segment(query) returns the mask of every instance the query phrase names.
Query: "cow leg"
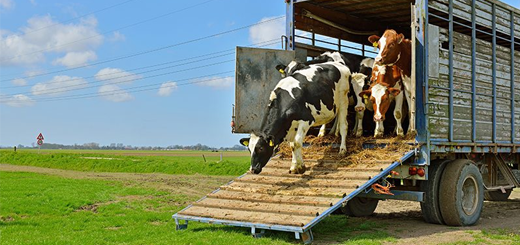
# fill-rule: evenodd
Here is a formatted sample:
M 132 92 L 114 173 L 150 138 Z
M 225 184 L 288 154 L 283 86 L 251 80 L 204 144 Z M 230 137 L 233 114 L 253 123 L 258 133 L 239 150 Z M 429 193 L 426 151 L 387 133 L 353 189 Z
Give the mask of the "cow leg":
M 292 163 L 290 169 L 290 173 L 295 174 L 303 174 L 306 170 L 306 168 L 303 161 L 302 149 L 303 141 L 310 127 L 309 123 L 301 122 L 303 123 L 299 123 L 297 132 L 292 143 L 291 141 L 292 155 Z
M 403 94 L 401 91 L 395 98 L 395 102 L 394 117 L 396 121 L 396 128 L 395 130 L 397 135 L 400 136 L 404 136 L 404 131 L 402 127 L 402 121 L 401 123 L 402 115 L 403 95 Z
M 336 117 L 336 121 L 335 119 L 333 126 L 329 132 L 329 134 L 337 136 L 339 136 L 338 125 L 338 121 Z
M 324 137 L 326 133 L 326 124 L 323 124 L 320 129 L 319 132 L 318 137 Z
M 364 111 L 364 107 L 361 109 L 359 111 L 357 106 L 356 108 L 356 120 L 354 130 L 356 138 L 362 136 L 363 132 L 363 128 L 362 123 L 363 125 Z
M 384 133 L 384 128 L 383 121 L 377 121 L 375 122 L 376 124 L 374 135 L 374 137 L 382 137 Z
M 345 92 L 345 95 L 339 99 L 341 104 L 339 107 L 338 114 L 336 119 L 338 122 L 338 126 L 341 137 L 341 142 L 340 149 L 339 153 L 341 156 L 346 155 L 346 138 L 348 131 L 348 123 L 347 119 L 348 111 L 348 104 L 349 102 Z
M 412 98 L 411 94 L 411 80 L 409 77 L 403 76 L 403 84 L 404 82 L 406 100 L 408 105 L 409 111 L 409 125 L 407 134 L 414 134 L 416 133 L 415 122 L 415 109 L 416 111 L 415 104 L 415 98 Z

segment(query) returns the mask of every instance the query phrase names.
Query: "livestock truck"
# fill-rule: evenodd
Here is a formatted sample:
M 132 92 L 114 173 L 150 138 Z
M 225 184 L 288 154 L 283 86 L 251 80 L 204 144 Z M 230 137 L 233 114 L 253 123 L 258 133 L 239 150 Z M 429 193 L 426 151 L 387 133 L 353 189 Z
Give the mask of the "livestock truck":
M 249 133 L 259 128 L 271 91 L 280 79 L 280 74 L 274 68 L 279 64 L 288 64 L 291 60 L 306 61 L 326 51 L 336 51 L 374 57 L 377 53 L 367 39 L 372 34 L 380 35 L 387 29 L 393 29 L 412 40 L 412 102 L 406 105 L 415 119 L 417 133 L 412 140 L 401 139 L 412 148 L 396 153 L 399 159 L 393 162 L 368 158 L 352 166 L 339 164 L 341 160 L 323 158 L 305 161 L 311 167 L 304 175 L 293 175 L 286 173 L 291 160 L 274 156 L 259 175 L 246 173 L 173 215 L 177 229 L 187 229 L 187 221 L 195 221 L 251 228 L 252 235 L 259 238 L 268 230 L 293 232 L 296 238 L 308 244 L 313 240 L 311 228 L 332 213 L 342 210 L 353 216 L 371 215 L 380 199 L 396 199 L 420 202 L 422 214 L 426 222 L 456 226 L 474 225 L 479 220 L 484 200 L 502 201 L 508 199 L 512 190 L 520 185 L 520 10 L 496 0 L 286 0 L 286 33 L 282 38 L 282 50 L 237 47 L 236 84 L 236 102 L 233 111 L 233 133 Z M 378 183 L 395 185 L 391 190 L 392 195 L 378 194 L 371 188 Z M 368 150 L 386 145 L 385 140 L 368 140 L 362 144 Z M 365 135 L 371 134 L 371 117 L 365 115 Z

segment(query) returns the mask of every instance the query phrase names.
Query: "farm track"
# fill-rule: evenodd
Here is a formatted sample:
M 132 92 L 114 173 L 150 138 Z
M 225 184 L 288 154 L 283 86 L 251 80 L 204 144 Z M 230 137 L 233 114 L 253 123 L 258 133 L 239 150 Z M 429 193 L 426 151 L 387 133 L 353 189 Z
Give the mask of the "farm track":
M 520 234 L 520 190 L 515 190 L 507 202 L 485 202 L 481 219 L 476 226 L 468 227 L 450 227 L 425 223 L 422 218 L 419 203 L 413 202 L 390 200 L 380 202 L 375 214 L 370 217 L 358 219 L 389 224 L 382 230 L 397 238 L 392 244 L 439 244 L 475 242 L 474 234 L 480 234 L 482 230 L 505 229 L 509 232 Z M 91 179 L 119 181 L 129 185 L 146 187 L 187 195 L 185 204 L 180 203 L 175 205 L 183 206 L 205 195 L 234 178 L 233 176 L 176 175 L 160 174 L 113 173 L 93 172 L 86 172 L 4 164 L 0 164 L 0 171 L 19 172 L 32 172 L 76 179 Z M 338 237 L 321 237 L 312 244 L 334 244 L 338 242 Z M 486 244 L 513 244 L 507 241 L 484 239 Z
M 201 197 L 214 190 L 216 186 L 222 185 L 228 182 L 234 178 L 233 176 L 209 176 L 196 174 L 194 175 L 176 175 L 157 173 L 124 173 L 102 172 L 87 172 L 46 168 L 29 166 L 24 166 L 5 164 L 0 164 L 0 171 L 17 172 L 29 172 L 45 174 L 75 179 L 93 179 L 115 181 L 120 181 L 127 185 L 147 187 L 170 192 L 174 194 L 182 194 L 187 196 L 186 201 L 188 203 Z

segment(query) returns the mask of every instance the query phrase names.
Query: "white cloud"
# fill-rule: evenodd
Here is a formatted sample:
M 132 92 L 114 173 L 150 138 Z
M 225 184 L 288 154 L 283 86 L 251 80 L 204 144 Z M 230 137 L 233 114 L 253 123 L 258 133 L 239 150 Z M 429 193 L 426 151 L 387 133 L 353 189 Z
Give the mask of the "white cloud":
M 161 96 L 168 96 L 174 91 L 178 89 L 177 83 L 175 82 L 166 82 L 162 84 L 158 91 L 158 95 Z
M 133 82 L 133 81 L 141 78 L 141 76 L 130 72 L 128 72 L 118 68 L 105 68 L 101 70 L 95 75 L 96 80 L 101 81 L 105 81 L 110 84 L 111 83 L 115 83 L 119 84 L 126 83 L 124 84 L 129 83 Z
M 109 39 L 112 42 L 123 41 L 127 40 L 126 39 L 125 35 L 120 33 L 119 31 L 115 31 Z
M 97 30 L 97 19 L 94 17 L 83 18 L 77 23 L 65 24 L 54 21 L 50 16 L 39 16 L 28 19 L 27 26 L 20 28 L 21 32 L 15 34 L 5 30 L 0 33 L 0 49 L 4 51 L 0 53 L 0 66 L 19 65 L 31 64 L 44 61 L 46 53 L 86 52 L 94 49 L 102 44 L 104 38 Z
M 28 70 L 30 71 L 25 71 L 24 74 L 25 76 L 30 77 L 36 76 L 42 74 L 46 72 L 42 70 Z
M 198 79 L 192 80 L 192 83 L 194 83 L 200 86 L 204 86 L 216 88 L 227 88 L 232 86 L 234 82 L 233 77 L 211 77 L 213 78 L 208 78 Z
M 35 101 L 29 97 L 25 95 L 21 94 L 18 94 L 13 96 L 5 98 L 6 97 L 0 97 L 1 98 L 0 100 L 1 102 L 13 107 L 18 107 L 33 106 L 35 103 Z
M 25 79 L 17 78 L 19 79 L 14 79 L 10 82 L 14 85 L 19 86 L 23 86 L 27 84 L 27 81 Z
M 14 4 L 12 0 L 0 0 L 0 8 L 6 9 L 10 9 L 14 7 Z
M 81 66 L 87 64 L 87 62 L 92 61 L 97 59 L 97 56 L 95 52 L 91 51 L 86 51 L 84 52 L 69 52 L 63 57 L 57 59 L 53 61 L 53 65 L 62 65 L 67 67 L 70 68 Z
M 252 43 L 257 43 L 275 40 L 280 40 L 280 37 L 285 34 L 285 20 L 286 19 L 282 18 L 251 27 L 249 31 L 249 38 Z M 260 22 L 266 21 L 270 19 L 276 18 L 278 17 L 266 17 L 262 18 Z
M 100 86 L 99 91 L 98 91 L 102 98 L 114 102 L 122 102 L 130 100 L 134 98 L 132 95 L 125 90 L 116 85 L 110 84 L 106 85 Z
M 56 76 L 51 80 L 47 82 L 39 83 L 35 84 L 31 89 L 32 95 L 43 95 L 56 96 L 62 94 L 71 90 L 85 87 L 88 83 L 83 78 L 77 77 L 72 77 L 64 75 L 59 75 L 61 76 Z

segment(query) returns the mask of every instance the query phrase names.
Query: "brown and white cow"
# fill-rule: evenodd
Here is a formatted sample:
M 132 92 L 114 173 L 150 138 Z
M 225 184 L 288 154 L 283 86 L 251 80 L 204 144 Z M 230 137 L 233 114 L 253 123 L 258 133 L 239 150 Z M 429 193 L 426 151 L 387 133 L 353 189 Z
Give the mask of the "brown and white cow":
M 412 98 L 411 87 L 411 41 L 405 38 L 403 34 L 399 34 L 394 30 L 389 29 L 385 31 L 382 37 L 374 35 L 370 36 L 368 39 L 371 43 L 376 44 L 379 49 L 379 52 L 375 59 L 375 65 L 384 66 L 395 66 L 399 68 L 404 86 L 404 93 L 408 104 L 410 108 L 409 113 L 409 121 L 410 119 L 408 133 L 415 133 L 415 115 L 411 114 L 415 111 L 415 104 L 414 102 L 415 98 Z
M 401 70 L 396 66 L 386 66 L 374 65 L 372 73 L 371 84 L 370 88 L 361 92 L 359 95 L 362 97 L 369 97 L 374 111 L 374 120 L 376 123 L 376 127 L 374 133 L 374 137 L 382 136 L 384 132 L 384 127 L 383 123 L 385 119 L 385 115 L 389 108 L 392 101 L 395 100 L 394 117 L 397 123 L 396 130 L 397 135 L 402 136 L 404 135 L 401 121 L 402 115 L 403 93 L 400 93 L 402 89 L 402 83 Z

